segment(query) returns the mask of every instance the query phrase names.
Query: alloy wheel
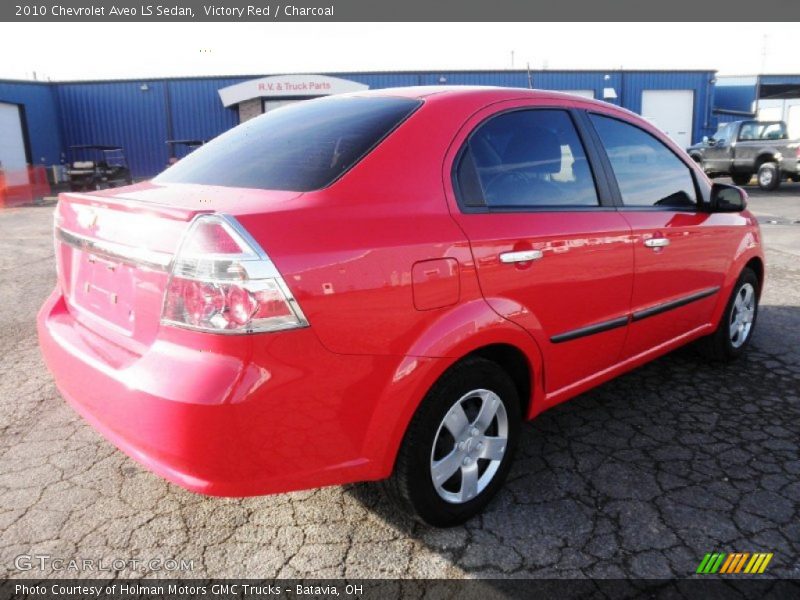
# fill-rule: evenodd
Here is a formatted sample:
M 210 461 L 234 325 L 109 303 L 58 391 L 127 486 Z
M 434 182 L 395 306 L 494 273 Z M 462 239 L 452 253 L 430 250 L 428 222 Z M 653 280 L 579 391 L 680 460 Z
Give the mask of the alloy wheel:
M 738 291 L 731 310 L 729 326 L 729 332 L 731 344 L 734 348 L 739 348 L 744 344 L 750 334 L 755 314 L 756 301 L 755 288 L 749 283 L 744 283 Z
M 449 503 L 460 504 L 470 501 L 479 495 L 493 479 L 503 459 L 508 445 L 509 423 L 506 408 L 501 398 L 494 392 L 483 389 L 476 389 L 462 396 L 449 410 L 439 425 L 434 441 L 430 461 L 430 474 L 435 488 L 440 497 Z

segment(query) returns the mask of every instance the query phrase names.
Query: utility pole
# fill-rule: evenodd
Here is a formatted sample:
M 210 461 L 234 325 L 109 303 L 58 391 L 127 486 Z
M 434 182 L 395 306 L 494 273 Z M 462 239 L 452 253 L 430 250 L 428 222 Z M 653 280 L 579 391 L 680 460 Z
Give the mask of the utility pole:
M 513 71 L 514 67 L 514 61 L 515 51 L 513 50 L 511 50 L 511 68 Z

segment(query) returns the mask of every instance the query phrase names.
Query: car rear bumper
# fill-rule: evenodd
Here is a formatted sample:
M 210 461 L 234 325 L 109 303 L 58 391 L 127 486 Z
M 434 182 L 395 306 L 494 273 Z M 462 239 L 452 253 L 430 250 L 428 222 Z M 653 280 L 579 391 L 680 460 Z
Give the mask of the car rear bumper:
M 111 344 L 74 320 L 58 289 L 47 299 L 38 316 L 38 335 L 44 359 L 65 399 L 102 435 L 148 469 L 185 488 L 205 495 L 244 496 L 281 492 L 375 478 L 382 470 L 363 454 L 364 436 L 378 395 L 369 391 L 392 374 L 391 361 L 365 357 L 335 355 L 324 348 L 310 329 L 255 336 L 219 336 L 163 327 L 158 340 L 139 356 Z

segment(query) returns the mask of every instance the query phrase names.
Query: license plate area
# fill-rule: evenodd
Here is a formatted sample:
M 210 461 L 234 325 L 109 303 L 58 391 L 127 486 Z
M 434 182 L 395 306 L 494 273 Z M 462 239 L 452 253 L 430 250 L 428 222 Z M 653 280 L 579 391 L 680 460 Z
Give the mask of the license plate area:
M 128 265 L 117 262 L 86 252 L 78 251 L 72 289 L 72 303 L 78 308 L 105 321 L 129 335 L 134 329 L 135 323 L 134 301 L 135 297 L 135 269 Z

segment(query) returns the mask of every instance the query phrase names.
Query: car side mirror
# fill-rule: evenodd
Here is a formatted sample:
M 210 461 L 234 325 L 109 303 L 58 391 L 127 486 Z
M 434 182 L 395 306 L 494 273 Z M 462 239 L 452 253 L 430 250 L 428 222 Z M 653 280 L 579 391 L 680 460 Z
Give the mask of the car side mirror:
M 747 203 L 747 194 L 745 190 L 739 187 L 732 185 L 718 183 L 714 183 L 711 190 L 710 205 L 711 212 L 740 212 L 746 209 Z
M 703 136 L 702 139 L 702 143 L 708 145 L 710 145 L 710 140 L 708 136 Z

